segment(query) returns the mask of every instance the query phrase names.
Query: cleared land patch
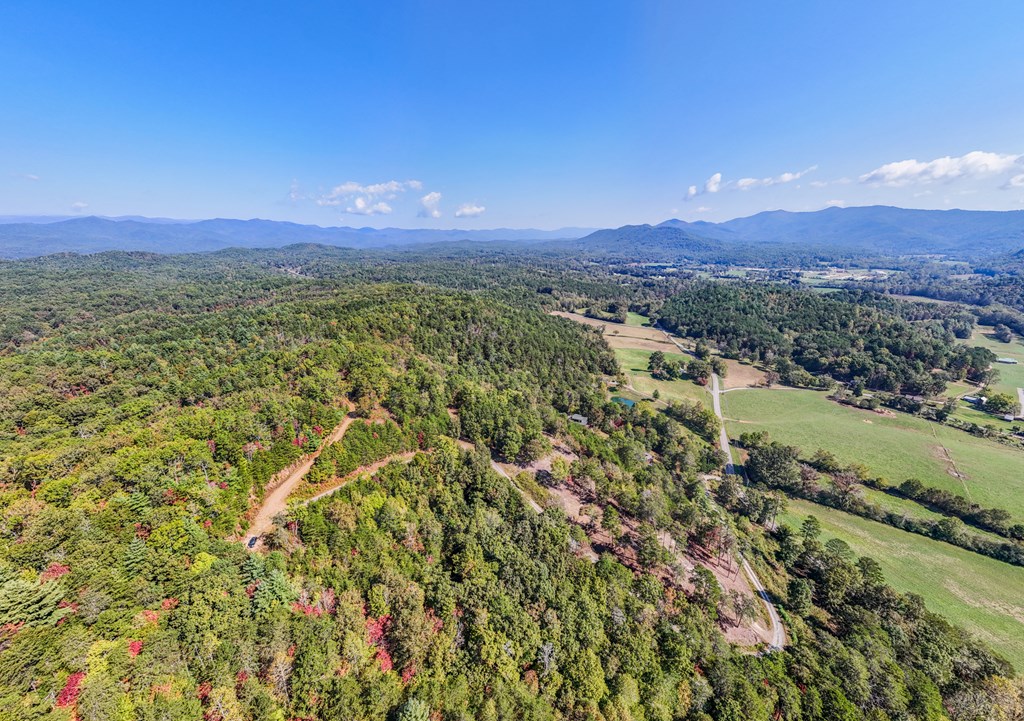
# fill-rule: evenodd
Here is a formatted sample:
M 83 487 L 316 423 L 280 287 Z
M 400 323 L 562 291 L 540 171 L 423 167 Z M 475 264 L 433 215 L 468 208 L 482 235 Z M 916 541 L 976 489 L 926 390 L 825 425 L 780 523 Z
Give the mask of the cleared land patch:
M 1024 519 L 1024 453 L 1011 447 L 905 414 L 885 415 L 844 406 L 828 400 L 822 392 L 797 390 L 781 391 L 752 389 L 734 391 L 721 396 L 730 437 L 737 438 L 742 432 L 765 429 L 774 440 L 799 447 L 807 457 L 820 447 L 832 452 L 844 463 L 862 462 L 874 473 L 896 485 L 909 478 L 918 478 L 925 484 L 963 495 L 984 506 L 1007 509 L 1018 520 Z
M 656 389 L 662 401 L 683 400 L 698 401 L 710 407 L 710 392 L 690 380 L 657 380 L 647 371 L 650 355 L 655 351 L 660 351 L 672 361 L 689 360 L 689 356 L 680 353 L 678 347 L 671 343 L 660 330 L 639 325 L 648 322 L 646 317 L 631 312 L 626 325 L 589 318 L 583 315 L 559 311 L 552 314 L 594 327 L 602 328 L 605 340 L 613 350 L 630 386 L 617 395 L 635 400 L 652 396 Z
M 640 394 L 650 396 L 657 389 L 660 399 L 665 401 L 680 400 L 698 401 L 710 407 L 711 396 L 707 389 L 689 380 L 680 379 L 671 381 L 656 379 L 647 371 L 651 351 L 639 349 L 615 348 L 615 355 L 632 388 Z M 666 359 L 676 361 L 688 358 L 677 352 L 665 352 Z
M 806 501 L 790 500 L 788 510 L 778 519 L 797 529 L 808 515 L 815 515 L 822 523 L 824 540 L 835 537 L 846 541 L 856 553 L 874 558 L 881 566 L 889 583 L 900 591 L 916 593 L 924 598 L 929 609 L 944 615 L 988 643 L 1020 669 L 1024 669 L 1024 568 L 1016 567 L 937 541 Z
M 971 339 L 963 342 L 967 344 L 983 347 L 991 351 L 998 357 L 1011 358 L 1018 361 L 1017 365 L 997 363 L 993 366 L 998 372 L 998 377 L 991 387 L 995 391 L 1008 393 L 1016 397 L 1018 388 L 1024 387 L 1024 345 L 1017 336 L 1009 344 L 996 340 L 992 334 L 992 328 L 983 326 L 977 329 Z
M 765 372 L 750 364 L 731 359 L 723 359 L 727 367 L 727 372 L 723 380 L 723 385 L 725 390 L 755 386 L 759 385 L 764 382 Z

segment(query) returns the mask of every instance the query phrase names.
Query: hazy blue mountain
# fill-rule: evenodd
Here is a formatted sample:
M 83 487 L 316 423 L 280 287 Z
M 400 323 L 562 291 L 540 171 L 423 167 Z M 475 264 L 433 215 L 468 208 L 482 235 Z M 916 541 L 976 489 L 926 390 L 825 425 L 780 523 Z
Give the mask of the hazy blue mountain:
M 669 220 L 657 226 L 685 231 L 711 239 L 752 243 L 783 243 L 842 249 L 860 249 L 878 253 L 897 254 L 941 253 L 964 257 L 993 256 L 1021 248 L 1024 244 L 1024 211 L 919 210 L 882 206 L 830 208 L 814 212 L 769 211 L 720 223 Z
M 599 253 L 615 257 L 633 256 L 638 260 L 652 260 L 670 257 L 676 260 L 690 259 L 702 260 L 713 254 L 724 251 L 725 244 L 719 240 L 706 237 L 681 227 L 643 225 L 629 225 L 614 229 L 599 230 L 577 240 L 552 245 L 575 247 L 593 253 Z
M 340 247 L 367 248 L 459 241 L 546 241 L 580 237 L 593 230 L 584 228 L 567 228 L 551 231 L 527 229 L 461 230 L 325 227 L 277 221 L 216 219 L 195 221 L 175 221 L 167 219 L 129 218 L 110 219 L 92 216 L 52 221 L 44 218 L 29 222 L 0 223 L 0 257 L 9 258 L 29 257 L 61 252 L 91 253 L 113 250 L 147 251 L 164 253 L 213 251 L 230 247 L 266 248 L 305 243 L 315 243 Z

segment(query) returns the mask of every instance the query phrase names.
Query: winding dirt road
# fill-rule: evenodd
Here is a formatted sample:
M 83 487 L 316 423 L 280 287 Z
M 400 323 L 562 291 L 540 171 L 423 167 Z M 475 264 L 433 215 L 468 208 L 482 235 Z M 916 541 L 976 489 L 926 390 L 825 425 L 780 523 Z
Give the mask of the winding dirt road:
M 768 650 L 774 650 L 783 648 L 786 642 L 785 631 L 776 608 L 762 583 L 749 563 L 742 553 L 737 552 L 738 558 L 753 587 L 756 591 L 767 611 L 771 624 L 772 640 Z M 713 409 L 719 420 L 720 426 L 719 443 L 727 458 L 725 470 L 728 475 L 736 472 L 730 444 L 721 408 L 721 397 L 720 380 L 717 374 L 712 374 L 712 391 Z M 690 354 L 669 332 L 659 326 L 655 326 L 683 353 Z M 718 507 L 705 487 L 706 493 L 714 506 Z
M 287 499 L 309 471 L 318 456 L 329 446 L 341 440 L 355 418 L 348 414 L 325 440 L 317 450 L 303 457 L 298 464 L 290 467 L 281 472 L 285 475 L 282 480 L 272 479 L 272 489 L 265 497 L 245 536 L 246 543 L 251 545 L 254 539 L 258 539 L 272 528 L 274 518 L 287 509 Z

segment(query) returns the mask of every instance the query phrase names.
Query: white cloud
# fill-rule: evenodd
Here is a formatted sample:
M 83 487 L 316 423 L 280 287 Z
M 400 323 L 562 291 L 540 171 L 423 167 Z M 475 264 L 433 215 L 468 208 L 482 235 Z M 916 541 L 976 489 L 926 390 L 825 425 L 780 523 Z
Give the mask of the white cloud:
M 23 173 L 19 175 L 23 179 L 35 182 L 40 180 L 40 176 L 30 173 Z
M 345 207 L 345 212 L 357 214 L 374 214 L 389 213 L 393 210 L 384 200 L 393 200 L 406 191 L 423 189 L 421 181 L 415 180 L 399 181 L 391 180 L 389 181 L 364 185 L 354 181 L 348 181 L 334 187 L 314 199 L 317 205 L 324 207 Z
M 709 212 L 713 209 L 712 208 L 705 206 L 701 206 L 697 208 L 695 212 L 700 213 L 705 213 Z
M 1003 187 L 1003 189 L 1020 188 L 1024 187 L 1024 173 L 1011 177 Z
M 83 211 L 88 208 L 88 204 L 82 201 L 78 201 L 71 204 L 71 210 L 76 213 L 79 213 Z
M 417 215 L 425 218 L 427 217 L 436 219 L 441 217 L 441 212 L 439 208 L 439 204 L 442 197 L 441 193 L 436 191 L 432 191 L 423 196 L 420 200 L 421 208 Z
M 796 172 L 784 172 L 777 176 L 762 178 L 742 178 L 736 182 L 736 187 L 741 190 L 747 190 L 758 187 L 766 187 L 776 185 L 789 183 L 799 179 L 811 172 L 817 169 L 817 164 L 804 170 Z M 811 184 L 817 187 L 823 187 L 824 183 L 820 185 Z
M 826 181 L 819 181 L 812 181 L 808 184 L 814 188 L 822 188 L 827 187 L 829 183 Z
M 392 210 L 391 206 L 387 203 L 382 201 L 373 203 L 362 196 L 357 196 L 354 200 L 353 205 L 346 207 L 345 212 L 350 214 L 363 215 L 391 214 Z
M 702 189 L 698 189 L 697 185 L 690 185 L 687 190 L 685 200 L 689 201 L 701 195 L 712 193 L 716 193 L 720 191 L 722 187 L 722 173 L 718 172 L 709 177 L 705 182 Z
M 860 182 L 891 186 L 901 186 L 913 183 L 947 182 L 964 177 L 979 177 L 1007 172 L 1018 166 L 1023 156 L 1019 154 L 1003 154 L 980 151 L 973 151 L 958 157 L 947 156 L 926 162 L 910 159 L 889 163 L 859 177 Z
M 469 218 L 475 218 L 485 213 L 486 207 L 477 205 L 474 203 L 466 203 L 459 206 L 455 213 L 455 217 L 460 218 L 466 217 Z
M 721 172 L 716 173 L 706 180 L 701 190 L 695 185 L 689 185 L 685 198 L 688 202 L 701 195 L 716 193 L 727 190 L 738 190 L 745 191 L 756 188 L 790 183 L 817 169 L 817 164 L 799 172 L 785 172 L 780 175 L 762 178 L 745 177 L 735 181 L 723 182 L 723 177 Z M 820 185 L 814 187 L 823 187 L 824 183 Z
M 826 207 L 845 207 L 845 201 L 837 199 L 833 199 L 826 202 Z

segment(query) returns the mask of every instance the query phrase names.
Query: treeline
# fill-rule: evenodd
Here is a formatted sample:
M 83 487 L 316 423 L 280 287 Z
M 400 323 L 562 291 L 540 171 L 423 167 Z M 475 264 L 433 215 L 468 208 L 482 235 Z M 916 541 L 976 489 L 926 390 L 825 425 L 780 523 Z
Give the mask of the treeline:
M 942 514 L 956 517 L 973 526 L 1016 540 L 1024 540 L 1024 524 L 1014 523 L 1011 514 L 1004 509 L 992 508 L 985 508 L 958 495 L 944 490 L 926 486 L 917 479 L 909 479 L 897 486 L 886 486 L 880 489 L 891 494 L 918 502 L 922 505 Z
M 1002 325 L 1024 337 L 1024 277 L 1020 272 L 1020 257 L 1018 253 L 1017 267 L 1007 266 L 989 269 L 979 268 L 977 274 L 964 273 L 962 268 L 952 268 L 942 265 L 929 265 L 882 279 L 868 282 L 864 281 L 856 283 L 857 287 L 879 292 L 923 297 L 965 304 L 969 308 L 959 308 L 956 312 L 968 312 L 977 318 L 977 323 L 993 326 Z
M 806 463 L 800 463 L 800 449 L 768 440 L 766 433 L 744 434 L 741 441 L 750 452 L 744 468 L 751 483 L 770 489 L 778 489 L 792 495 L 904 530 L 937 539 L 1010 564 L 1024 566 L 1024 544 L 1017 540 L 1024 527 L 1019 524 L 1010 524 L 1010 514 L 1000 509 L 965 508 L 951 501 L 946 494 L 919 488 L 920 483 L 908 481 L 905 497 L 920 502 L 930 496 L 951 509 L 960 508 L 960 512 L 935 520 L 912 517 L 886 509 L 865 499 L 859 491 L 859 484 L 882 489 L 888 485 L 880 479 L 870 479 L 861 467 L 842 468 L 828 452 L 820 451 Z M 1009 540 L 1000 541 L 967 532 L 961 519 L 969 519 L 986 530 L 1000 529 Z M 991 528 L 981 526 L 978 519 L 994 522 Z M 822 473 L 826 473 L 827 484 L 822 484 Z
M 656 313 L 660 322 L 677 334 L 714 342 L 726 357 L 744 358 L 774 366 L 777 358 L 792 362 L 807 376 L 833 379 L 878 390 L 928 396 L 943 392 L 947 379 L 983 380 L 994 356 L 984 349 L 970 349 L 954 343 L 954 334 L 939 321 L 911 322 L 879 304 L 873 294 L 841 293 L 826 295 L 769 284 L 698 282 L 668 300 Z

